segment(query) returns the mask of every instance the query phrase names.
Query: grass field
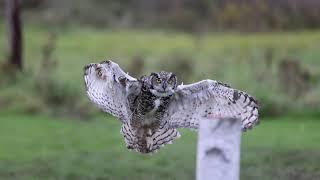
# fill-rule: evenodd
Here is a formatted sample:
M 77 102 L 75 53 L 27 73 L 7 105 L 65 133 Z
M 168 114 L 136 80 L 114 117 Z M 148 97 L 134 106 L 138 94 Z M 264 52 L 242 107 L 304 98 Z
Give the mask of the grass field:
M 127 151 L 119 131 L 120 123 L 113 118 L 99 116 L 88 122 L 64 119 L 55 119 L 51 117 L 41 116 L 15 115 L 4 113 L 0 115 L 0 175 L 1 179 L 140 179 L 194 179 L 195 170 L 196 133 L 182 130 L 182 137 L 173 144 L 165 147 L 153 156 L 139 154 Z M 320 121 L 313 118 L 304 119 L 287 117 L 270 120 L 265 119 L 257 128 L 244 134 L 242 139 L 241 176 L 243 180 L 257 179 L 268 180 L 272 179 L 291 180 L 315 180 L 320 178 L 320 135 L 318 131 L 320 127 Z
M 40 62 L 42 58 L 42 48 L 47 42 L 50 32 L 55 32 L 57 35 L 54 57 L 58 62 L 58 74 L 72 83 L 79 83 L 83 65 L 89 63 L 106 59 L 113 59 L 125 67 L 133 56 L 140 56 L 145 57 L 147 63 L 145 71 L 149 72 L 155 70 L 159 70 L 159 63 L 164 59 L 176 54 L 191 58 L 196 70 L 194 79 L 202 78 L 205 75 L 211 75 L 243 86 L 243 82 L 239 82 L 234 75 L 252 67 L 247 65 L 253 64 L 257 68 L 263 68 L 263 62 L 266 49 L 271 49 L 273 52 L 273 59 L 277 62 L 283 58 L 288 57 L 293 57 L 301 61 L 313 71 L 320 71 L 313 65 L 320 65 L 319 59 L 320 31 L 294 32 L 281 32 L 258 34 L 218 33 L 209 33 L 199 37 L 188 34 L 176 32 L 146 31 L 101 30 L 92 29 L 85 27 L 70 27 L 68 28 L 32 26 L 27 24 L 25 27 L 24 42 L 25 65 L 27 70 L 33 70 L 39 67 Z M 5 29 L 0 23 L 0 43 L 0 56 L 5 57 L 5 50 L 6 40 Z M 252 73 L 248 72 L 242 74 L 241 78 L 246 78 Z M 222 64 L 226 69 L 222 72 L 219 71 Z
M 140 56 L 145 60 L 145 66 L 143 72 L 147 74 L 153 71 L 168 70 L 177 59 L 186 59 L 187 63 L 191 64 L 190 81 L 198 81 L 204 79 L 215 79 L 230 84 L 235 88 L 243 90 L 255 96 L 263 102 L 263 108 L 273 111 L 278 108 L 280 112 L 285 111 L 289 108 L 295 111 L 316 111 L 320 104 L 319 98 L 320 94 L 320 60 L 320 31 L 291 32 L 255 33 L 248 34 L 234 33 L 210 33 L 199 36 L 177 32 L 170 32 L 138 30 L 101 30 L 84 27 L 49 27 L 27 24 L 25 25 L 24 38 L 25 72 L 37 75 L 43 59 L 42 55 L 43 47 L 46 45 L 51 32 L 55 32 L 57 36 L 53 54 L 51 58 L 56 60 L 58 66 L 54 70 L 53 79 L 68 86 L 69 91 L 79 94 L 79 99 L 86 100 L 83 91 L 82 67 L 86 64 L 107 59 L 111 59 L 118 63 L 126 72 L 133 57 Z M 304 70 L 311 74 L 310 89 L 299 97 L 292 97 L 280 86 L 285 83 L 279 80 L 278 66 L 280 61 L 286 58 L 292 58 L 301 63 Z M 38 92 L 34 93 L 34 89 L 29 88 L 36 81 L 23 79 L 21 84 L 16 84 L 12 87 L 4 86 L 4 90 L 0 89 L 0 98 L 2 93 L 8 101 L 14 101 L 24 105 L 25 99 L 37 99 Z M 6 59 L 5 47 L 6 43 L 0 43 L 0 63 Z M 0 42 L 6 42 L 5 28 L 0 28 Z M 13 100 L 7 97 L 14 97 L 16 93 L 27 98 Z M 269 68 L 266 61 L 269 57 L 272 63 Z M 170 71 L 185 71 L 180 68 Z M 295 98 L 295 103 L 291 103 L 292 98 Z M 267 52 L 271 52 L 270 58 Z M 4 108 L 10 107 L 4 104 Z

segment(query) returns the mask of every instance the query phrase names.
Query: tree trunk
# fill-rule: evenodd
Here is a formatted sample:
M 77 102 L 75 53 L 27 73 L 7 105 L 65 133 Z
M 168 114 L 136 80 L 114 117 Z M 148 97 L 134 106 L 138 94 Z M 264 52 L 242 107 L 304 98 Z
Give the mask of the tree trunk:
M 198 134 L 197 164 L 197 180 L 239 180 L 240 162 L 240 152 L 241 130 L 241 121 L 237 119 L 200 119 L 200 126 Z
M 19 0 L 7 0 L 7 13 L 8 33 L 8 46 L 9 54 L 8 60 L 10 65 L 12 65 L 21 71 L 23 67 L 22 62 L 22 39 L 21 24 L 20 17 Z

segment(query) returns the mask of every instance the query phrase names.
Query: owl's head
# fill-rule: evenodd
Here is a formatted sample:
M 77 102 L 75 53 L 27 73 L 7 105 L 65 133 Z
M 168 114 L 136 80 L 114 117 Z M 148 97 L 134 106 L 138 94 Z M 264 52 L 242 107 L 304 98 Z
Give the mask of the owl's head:
M 162 72 L 152 73 L 151 72 L 150 79 L 150 85 L 151 83 L 150 92 L 153 94 L 160 97 L 165 97 L 169 96 L 173 94 L 177 87 L 177 79 L 176 75 L 170 72 L 160 71 Z

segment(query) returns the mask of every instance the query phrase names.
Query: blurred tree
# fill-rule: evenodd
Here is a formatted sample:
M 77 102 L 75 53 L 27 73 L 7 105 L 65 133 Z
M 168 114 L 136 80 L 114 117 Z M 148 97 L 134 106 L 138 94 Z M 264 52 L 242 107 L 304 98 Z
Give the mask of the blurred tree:
M 17 0 L 7 0 L 6 3 L 7 12 L 8 32 L 8 39 L 9 55 L 8 60 L 10 65 L 13 65 L 17 69 L 21 71 L 23 67 L 22 64 L 22 38 L 21 25 L 20 14 L 19 1 Z

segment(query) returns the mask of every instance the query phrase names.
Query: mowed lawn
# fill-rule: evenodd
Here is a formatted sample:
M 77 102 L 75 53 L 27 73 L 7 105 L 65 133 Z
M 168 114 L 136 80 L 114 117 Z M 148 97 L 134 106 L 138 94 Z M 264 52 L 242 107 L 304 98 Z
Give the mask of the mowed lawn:
M 196 132 L 182 130 L 182 137 L 170 145 L 164 147 L 157 153 L 150 156 L 128 151 L 119 132 L 120 124 L 117 120 L 109 116 L 100 116 L 87 121 L 81 121 L 69 119 L 55 119 L 51 117 L 36 115 L 17 115 L 5 113 L 0 115 L 0 179 L 128 179 L 132 180 L 181 179 L 195 179 Z M 320 120 L 315 118 L 287 118 L 263 119 L 260 125 L 251 131 L 244 133 L 242 138 L 241 171 L 241 179 L 246 180 L 269 180 L 274 179 L 307 180 L 320 179 Z

